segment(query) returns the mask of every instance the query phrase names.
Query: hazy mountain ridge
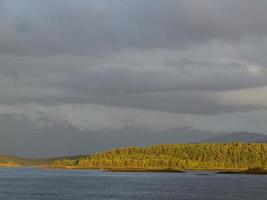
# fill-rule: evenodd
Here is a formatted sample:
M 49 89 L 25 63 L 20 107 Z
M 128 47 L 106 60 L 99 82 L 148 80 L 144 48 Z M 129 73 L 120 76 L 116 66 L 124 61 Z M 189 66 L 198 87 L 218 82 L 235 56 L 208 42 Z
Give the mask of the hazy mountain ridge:
M 257 143 L 262 142 L 266 142 L 267 140 L 267 135 L 257 133 L 249 132 L 232 132 L 234 133 L 229 133 L 225 135 L 214 137 L 204 140 L 203 140 L 198 143 L 228 143 L 237 142 L 250 143 L 254 142 Z
M 4 114 L 0 116 L 0 153 L 4 155 L 12 155 L 37 158 L 42 157 L 58 157 L 76 155 L 85 155 L 92 154 L 96 152 L 108 150 L 114 148 L 132 146 L 147 146 L 156 144 L 183 143 L 196 143 L 200 141 L 207 142 L 219 138 L 229 137 L 226 132 L 213 132 L 205 131 L 189 127 L 180 127 L 176 129 L 161 131 L 155 131 L 129 126 L 124 127 L 123 129 L 105 131 L 107 130 L 97 131 L 77 128 L 67 121 L 57 122 L 44 117 L 40 117 L 38 123 L 31 121 L 26 115 L 18 114 Z M 258 141 L 254 139 L 252 140 L 258 142 L 263 141 L 267 141 L 267 136 L 265 137 L 257 137 Z M 236 137 L 234 141 L 239 141 Z M 251 132 L 251 139 L 253 136 Z

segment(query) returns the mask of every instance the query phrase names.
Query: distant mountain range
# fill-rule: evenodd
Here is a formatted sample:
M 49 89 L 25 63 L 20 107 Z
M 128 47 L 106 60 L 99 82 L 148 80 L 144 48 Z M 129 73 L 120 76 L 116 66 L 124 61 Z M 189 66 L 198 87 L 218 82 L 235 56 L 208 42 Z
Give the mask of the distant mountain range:
M 267 136 L 262 134 L 254 133 L 235 133 L 215 132 L 205 131 L 188 127 L 181 127 L 176 129 L 161 131 L 155 131 L 128 126 L 118 130 L 100 130 L 102 131 L 86 130 L 77 128 L 67 121 L 57 122 L 43 117 L 34 122 L 24 115 L 20 114 L 4 114 L 0 116 L 0 154 L 5 155 L 13 155 L 25 157 L 31 157 L 35 158 L 40 157 L 53 157 L 77 155 L 85 154 L 86 155 L 101 151 L 110 150 L 108 149 L 129 146 L 146 146 L 156 144 L 179 143 L 196 143 L 200 142 L 213 143 L 221 143 L 237 141 L 246 142 L 262 142 L 267 141 Z
M 200 143 L 223 143 L 240 142 L 246 143 L 257 142 L 267 142 L 267 135 L 257 133 L 247 132 L 233 132 L 235 133 L 230 133 L 219 136 L 214 137 L 204 140 L 200 141 Z

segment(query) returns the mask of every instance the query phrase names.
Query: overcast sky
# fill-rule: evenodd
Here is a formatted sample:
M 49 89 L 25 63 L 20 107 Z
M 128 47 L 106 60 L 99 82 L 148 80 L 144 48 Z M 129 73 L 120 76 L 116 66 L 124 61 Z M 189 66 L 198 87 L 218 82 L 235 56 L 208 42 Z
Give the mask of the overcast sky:
M 267 132 L 267 23 L 266 0 L 122 0 L 0 0 L 0 114 L 9 113 L 24 113 L 34 120 L 41 114 L 56 120 L 67 120 L 77 127 L 95 130 L 109 130 L 120 129 L 129 125 L 140 128 L 166 130 L 181 126 L 188 126 L 205 130 L 250 131 Z

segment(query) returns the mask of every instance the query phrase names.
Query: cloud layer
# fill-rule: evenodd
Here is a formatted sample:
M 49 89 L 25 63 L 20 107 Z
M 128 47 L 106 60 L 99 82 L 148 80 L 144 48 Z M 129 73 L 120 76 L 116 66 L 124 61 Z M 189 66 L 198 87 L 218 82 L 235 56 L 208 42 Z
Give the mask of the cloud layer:
M 47 1 L 35 0 L 22 1 L 16 0 L 0 0 L 0 102 L 3 112 L 11 107 L 27 105 L 40 105 L 48 109 L 73 104 L 76 110 L 70 111 L 80 115 L 79 120 L 67 119 L 76 124 L 85 124 L 86 119 L 92 119 L 91 127 L 103 128 L 96 122 L 103 120 L 107 120 L 107 125 L 102 125 L 107 129 L 121 127 L 125 125 L 120 118 L 130 118 L 143 119 L 135 126 L 144 126 L 152 128 L 154 126 L 168 128 L 177 122 L 177 126 L 187 124 L 185 119 L 180 125 L 178 121 L 189 116 L 193 117 L 195 126 L 209 128 L 207 121 L 211 121 L 218 129 L 222 129 L 221 123 L 223 116 L 247 115 L 252 117 L 254 112 L 265 112 L 266 107 L 267 77 L 266 69 L 267 63 L 266 55 L 267 45 L 267 14 L 265 10 L 267 2 L 263 0 L 252 1 L 246 0 L 229 1 L 211 0 L 149 0 L 145 1 L 111 0 L 72 1 L 68 0 Z M 119 116 L 115 122 L 96 117 L 97 110 L 107 116 L 113 114 Z M 251 126 L 256 128 L 259 124 L 251 117 Z M 243 129 L 241 121 L 231 129 Z M 172 116 L 176 121 L 169 124 L 166 116 Z M 82 113 L 79 107 L 87 108 L 90 112 Z M 36 111 L 36 108 L 27 106 L 27 110 Z M 261 131 L 267 130 L 267 127 L 261 127 Z M 204 118 L 209 120 L 202 122 Z

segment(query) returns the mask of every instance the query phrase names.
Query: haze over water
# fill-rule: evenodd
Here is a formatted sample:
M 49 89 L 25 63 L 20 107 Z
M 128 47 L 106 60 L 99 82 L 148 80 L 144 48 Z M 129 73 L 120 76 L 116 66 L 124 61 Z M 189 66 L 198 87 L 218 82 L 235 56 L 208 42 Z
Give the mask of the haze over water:
M 206 172 L 202 173 L 196 172 L 189 172 L 184 174 L 170 173 L 119 173 L 79 170 L 51 170 L 24 168 L 18 169 L 8 169 L 2 168 L 0 171 L 0 200 L 47 200 L 73 200 L 77 199 L 82 200 L 120 200 L 124 199 L 131 200 L 188 200 L 192 199 L 207 200 L 265 200 L 267 195 L 267 181 L 266 176 L 248 175 L 219 175 L 212 172 Z

